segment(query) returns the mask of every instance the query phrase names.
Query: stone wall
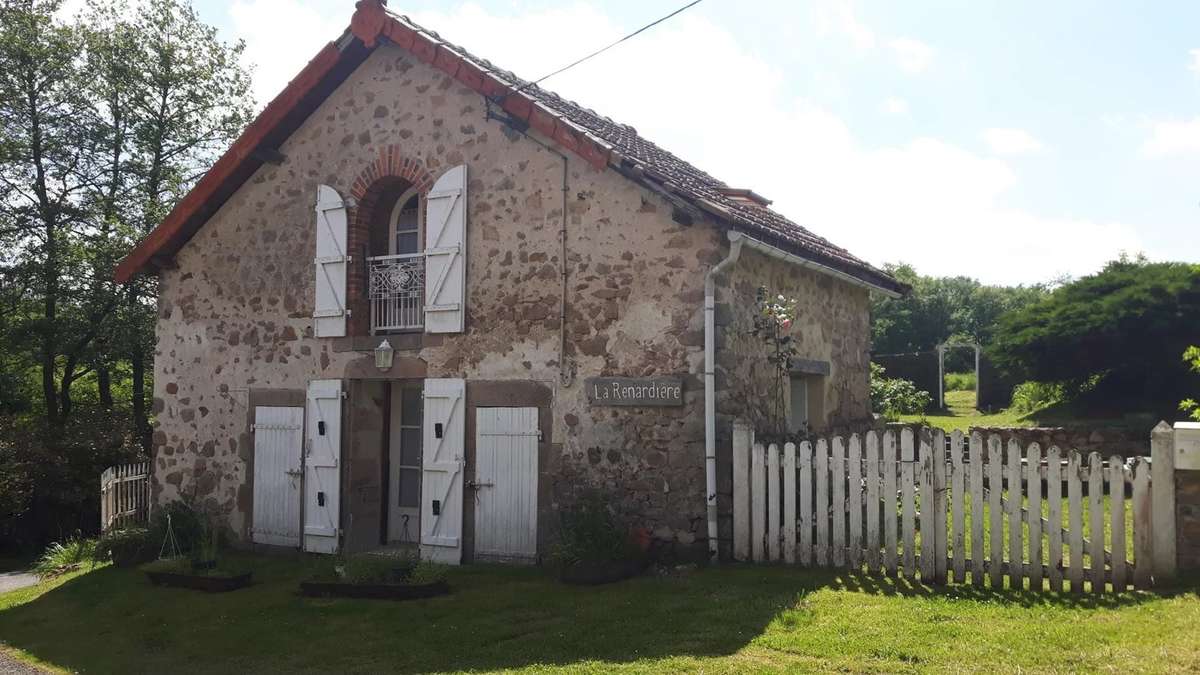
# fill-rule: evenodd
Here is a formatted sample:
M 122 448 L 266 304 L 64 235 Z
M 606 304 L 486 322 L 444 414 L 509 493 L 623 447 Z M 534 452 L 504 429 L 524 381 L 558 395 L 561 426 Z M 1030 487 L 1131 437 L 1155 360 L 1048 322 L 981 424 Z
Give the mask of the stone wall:
M 250 520 L 253 449 L 248 419 L 254 397 L 275 389 L 302 394 L 309 380 L 377 377 L 368 336 L 316 340 L 312 332 L 314 229 L 313 200 L 319 182 L 351 195 L 360 176 L 437 176 L 457 164 L 468 164 L 467 327 L 463 334 L 398 336 L 393 377 L 460 377 L 472 381 L 534 383 L 551 391 L 552 413 L 544 442 L 556 458 L 549 495 L 554 510 L 591 485 L 617 493 L 621 508 L 661 537 L 687 546 L 704 536 L 703 285 L 705 272 L 729 249 L 721 230 L 708 221 L 685 226 L 672 221 L 670 205 L 619 176 L 568 156 L 566 322 L 559 320 L 563 158 L 484 116 L 484 99 L 390 45 L 375 51 L 281 147 L 284 163 L 260 167 L 176 256 L 176 268 L 161 271 L 155 371 L 155 496 L 159 502 L 187 495 L 227 517 L 233 531 L 245 537 Z M 733 276 L 736 291 L 722 300 L 738 314 L 760 280 L 802 298 L 801 338 L 806 355 L 833 363 L 825 402 L 832 421 L 866 415 L 867 294 L 859 289 L 772 261 L 748 262 Z M 582 383 L 587 376 L 673 375 L 684 379 L 685 406 L 674 408 L 609 408 L 589 405 Z M 722 359 L 727 384 L 752 363 L 734 336 Z M 725 389 L 723 419 L 741 408 Z M 566 363 L 559 362 L 561 328 L 565 329 Z M 352 212 L 352 223 L 372 220 Z
M 772 258 L 753 250 L 745 250 L 719 286 L 721 327 L 717 358 L 718 403 L 721 414 L 745 420 L 761 430 L 767 428 L 776 396 L 774 366 L 766 360 L 768 350 L 762 340 L 752 335 L 756 293 L 759 286 L 797 301 L 797 318 L 790 328 L 797 359 L 829 365 L 829 375 L 822 378 L 819 409 L 823 410 L 823 419 L 814 420 L 813 431 L 820 432 L 832 427 L 854 425 L 871 418 L 869 391 L 869 291 L 836 280 L 828 276 Z M 788 391 L 783 391 L 783 410 L 788 408 Z
M 1175 475 L 1176 497 L 1176 551 L 1179 570 L 1185 572 L 1194 572 L 1200 570 L 1200 470 L 1176 470 Z
M 1085 453 L 1096 451 L 1103 456 L 1120 455 L 1125 458 L 1150 455 L 1150 432 L 1124 428 L 1078 427 L 1043 427 L 1031 428 L 1009 427 L 971 427 L 970 432 L 978 431 L 986 436 L 994 433 L 1000 435 L 1005 444 L 1011 438 L 1015 438 L 1024 448 L 1035 441 L 1044 449 L 1053 444 L 1063 450 L 1078 449 Z

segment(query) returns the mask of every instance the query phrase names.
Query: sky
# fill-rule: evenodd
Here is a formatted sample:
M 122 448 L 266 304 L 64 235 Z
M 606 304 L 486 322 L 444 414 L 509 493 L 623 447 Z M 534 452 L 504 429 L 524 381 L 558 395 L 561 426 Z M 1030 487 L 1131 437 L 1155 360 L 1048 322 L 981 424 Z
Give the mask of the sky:
M 986 283 L 1026 284 L 1088 274 L 1122 253 L 1144 253 L 1152 259 L 1200 262 L 1200 18 L 1200 2 L 1158 2 L 987 0 L 704 0 L 699 5 L 566 73 L 547 80 L 543 86 L 623 123 L 732 186 L 750 188 L 774 201 L 773 208 L 872 263 L 907 262 L 923 274 L 972 276 Z M 527 78 L 539 77 L 683 5 L 683 0 L 473 0 L 466 2 L 390 0 L 389 7 L 475 53 Z M 194 0 L 200 14 L 229 40 L 244 40 L 260 105 L 271 99 L 325 43 L 339 36 L 353 12 L 353 0 Z

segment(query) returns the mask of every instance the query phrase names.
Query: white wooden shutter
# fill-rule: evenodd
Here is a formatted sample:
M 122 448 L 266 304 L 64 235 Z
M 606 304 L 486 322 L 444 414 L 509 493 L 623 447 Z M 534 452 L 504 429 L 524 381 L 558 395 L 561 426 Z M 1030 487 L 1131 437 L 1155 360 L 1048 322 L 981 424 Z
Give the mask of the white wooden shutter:
M 466 264 L 467 166 L 459 165 L 449 170 L 436 181 L 426 198 L 426 273 L 425 330 L 429 333 L 461 333 L 465 327 Z
M 422 558 L 445 564 L 460 564 L 462 555 L 461 543 L 463 508 L 463 471 L 465 464 L 465 381 L 461 379 L 445 379 L 429 378 L 424 381 L 424 392 L 421 527 L 420 549 Z
M 350 258 L 347 254 L 347 206 L 335 189 L 325 185 L 318 185 L 316 215 L 316 250 L 314 262 L 315 274 L 314 330 L 316 337 L 336 337 L 346 335 L 346 299 L 347 275 Z
M 254 435 L 254 464 L 252 540 L 261 544 L 296 547 L 300 546 L 300 519 L 304 408 L 300 407 L 281 407 L 259 406 L 255 408 Z
M 340 520 L 340 477 L 342 406 L 342 388 L 340 380 L 314 380 L 309 383 L 307 398 L 304 523 L 304 550 L 319 553 L 336 553 L 338 549 Z

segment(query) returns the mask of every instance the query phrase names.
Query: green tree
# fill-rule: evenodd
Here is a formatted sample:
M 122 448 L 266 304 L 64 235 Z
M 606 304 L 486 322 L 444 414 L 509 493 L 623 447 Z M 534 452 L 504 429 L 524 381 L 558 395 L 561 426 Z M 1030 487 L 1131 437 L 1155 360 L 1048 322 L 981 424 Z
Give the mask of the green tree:
M 1067 392 L 1094 413 L 1141 411 L 1169 414 L 1198 378 L 1178 361 L 1200 322 L 1200 266 L 1180 263 L 1153 263 L 1124 257 L 1105 266 L 1101 272 L 1064 285 L 1040 301 L 1002 316 L 989 355 L 997 366 L 1015 379 L 1065 383 Z
M 91 0 L 80 16 L 60 21 L 61 0 L 0 0 L 0 368 L 0 476 L 0 489 L 12 488 L 0 518 L 0 542 L 13 541 L 13 514 L 44 534 L 73 520 L 91 528 L 96 519 L 82 516 L 93 499 L 98 469 L 139 449 L 149 452 L 148 368 L 153 347 L 155 279 L 144 277 L 125 287 L 113 283 L 113 267 L 168 212 L 250 119 L 249 76 L 239 64 L 243 45 L 223 43 L 184 1 L 164 0 L 132 6 L 127 0 Z M 12 494 L 19 494 L 20 508 L 7 509 Z
M 932 350 L 938 344 L 954 338 L 987 344 L 992 341 L 998 319 L 1005 313 L 1032 303 L 1047 294 L 1047 287 L 1040 285 L 1007 287 L 986 285 L 967 277 L 932 277 L 919 275 L 910 264 L 887 264 L 885 269 L 912 288 L 910 294 L 900 298 L 876 297 L 872 305 L 872 351 L 879 354 L 902 353 Z M 969 351 L 948 353 L 947 364 L 950 369 L 973 366 Z

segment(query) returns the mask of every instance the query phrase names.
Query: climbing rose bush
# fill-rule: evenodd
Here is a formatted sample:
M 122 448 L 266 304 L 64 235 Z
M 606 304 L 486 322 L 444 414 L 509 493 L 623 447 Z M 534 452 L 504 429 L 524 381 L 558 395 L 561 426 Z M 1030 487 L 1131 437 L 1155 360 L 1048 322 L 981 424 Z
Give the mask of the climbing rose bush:
M 791 362 L 797 352 L 791 331 L 797 316 L 797 300 L 780 294 L 773 294 L 763 285 L 756 290 L 756 309 L 751 334 L 764 342 L 767 362 L 773 367 L 774 390 L 767 421 L 770 427 L 768 431 L 782 438 L 787 435 L 786 407 L 784 397 Z

